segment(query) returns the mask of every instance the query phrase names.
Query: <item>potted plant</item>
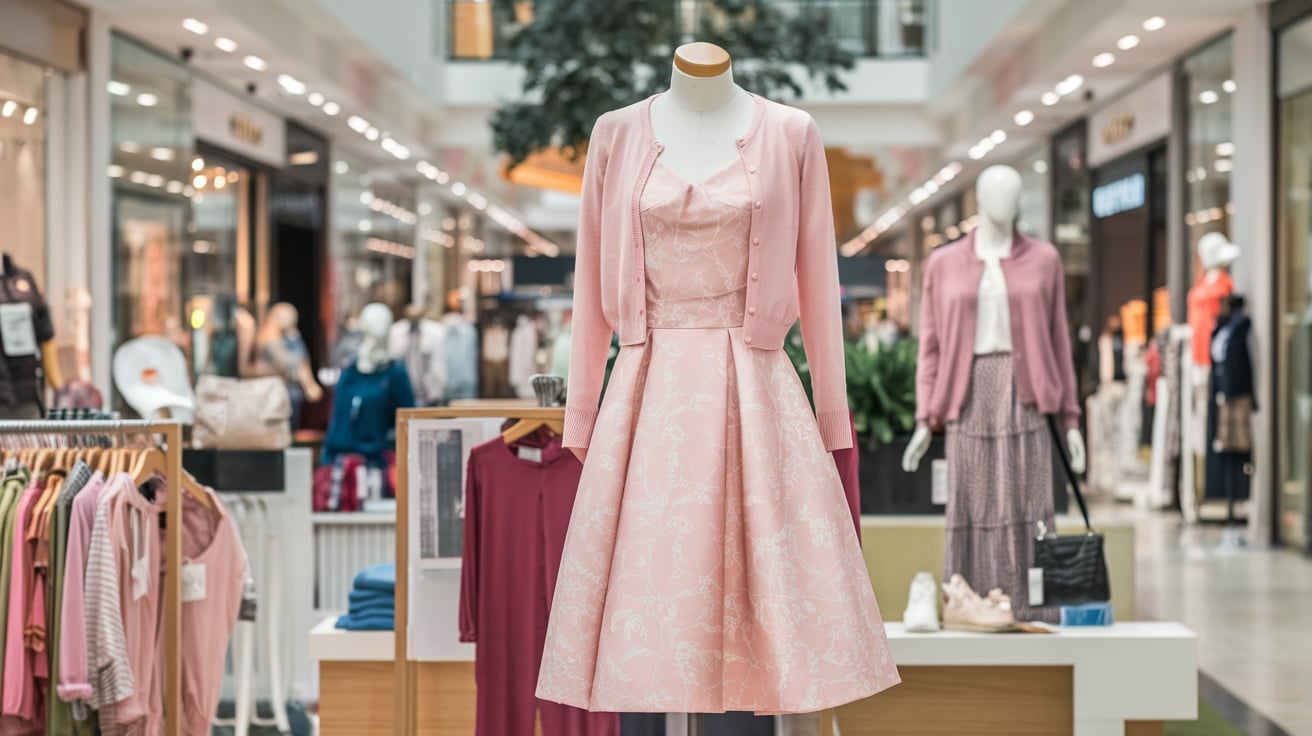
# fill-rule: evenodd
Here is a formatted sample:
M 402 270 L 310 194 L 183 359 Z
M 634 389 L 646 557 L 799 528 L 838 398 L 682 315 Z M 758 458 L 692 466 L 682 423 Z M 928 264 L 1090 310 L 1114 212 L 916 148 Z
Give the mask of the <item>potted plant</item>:
M 862 514 L 924 514 L 941 513 L 944 506 L 933 503 L 933 461 L 945 458 L 945 440 L 937 434 L 916 473 L 907 474 L 902 468 L 902 458 L 915 427 L 915 389 L 918 343 L 913 340 L 902 340 L 871 351 L 862 344 L 848 344 L 845 349 L 847 392 L 857 431 L 860 456 L 859 475 Z M 810 398 L 811 392 L 810 373 L 799 338 L 794 334 L 784 345 Z

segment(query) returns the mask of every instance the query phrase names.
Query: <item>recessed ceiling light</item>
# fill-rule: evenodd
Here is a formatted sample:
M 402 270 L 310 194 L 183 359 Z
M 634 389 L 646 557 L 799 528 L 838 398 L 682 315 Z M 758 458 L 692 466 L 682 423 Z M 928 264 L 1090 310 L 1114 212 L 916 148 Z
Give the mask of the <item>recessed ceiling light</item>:
M 338 160 L 335 164 L 334 169 L 336 173 L 341 174 L 346 174 L 349 170 L 349 164 L 344 160 Z
M 974 160 L 982 159 L 988 152 L 977 146 L 970 148 L 968 153 L 969 157 Z
M 996 144 L 1001 144 L 1007 140 L 1007 133 L 1001 129 L 996 129 L 990 136 L 991 141 Z
M 1093 67 L 1104 68 L 1114 64 L 1116 59 L 1115 55 L 1109 52 L 1104 52 L 1095 56 L 1092 60 Z
M 277 76 L 277 81 L 280 87 L 290 94 L 295 95 L 300 95 L 305 93 L 307 88 L 304 83 L 289 75 L 285 74 L 281 74 Z
M 137 104 L 144 107 L 155 107 L 158 103 L 158 97 L 151 93 L 141 93 L 136 98 Z
M 1047 161 L 1044 159 L 1038 159 L 1033 164 L 1033 169 L 1034 173 L 1042 175 L 1047 173 L 1049 169 Z
M 258 56 L 252 55 L 247 55 L 243 60 L 244 65 L 253 70 L 258 71 L 265 71 L 268 67 L 267 62 Z
M 1063 96 L 1071 94 L 1081 88 L 1085 81 L 1082 75 L 1076 74 L 1072 74 L 1060 82 L 1055 86 L 1054 90 L 1058 95 Z
M 156 147 L 151 149 L 150 154 L 151 158 L 162 161 L 172 161 L 175 157 L 175 153 L 173 149 L 168 147 Z
M 29 126 L 35 123 L 39 114 L 38 108 L 34 106 L 29 106 L 23 114 L 22 121 Z
M 1219 101 L 1219 94 L 1214 90 L 1204 90 L 1199 93 L 1198 99 L 1201 103 L 1208 105 L 1213 104 Z
M 128 178 L 134 183 L 141 184 L 145 184 L 147 179 L 150 176 L 144 171 L 134 171 Z
M 18 108 L 18 103 L 12 100 L 6 100 L 0 108 L 0 114 L 5 118 L 11 118 Z
M 310 104 L 316 107 L 320 107 L 324 104 L 325 100 L 324 96 L 320 93 L 316 92 L 310 94 L 307 99 Z
M 1035 117 L 1034 113 L 1027 109 L 1017 112 L 1014 116 L 1014 122 L 1019 126 L 1024 127 L 1032 123 Z
M 170 180 L 165 187 L 167 191 L 174 194 L 178 194 L 182 192 L 184 188 L 183 182 L 176 180 Z
M 362 134 L 371 127 L 368 121 L 359 116 L 353 115 L 348 118 L 348 127 L 357 132 Z
M 1046 106 L 1052 106 L 1057 104 L 1060 100 L 1060 96 L 1055 92 L 1050 91 L 1044 93 L 1041 97 L 1041 102 Z
M 107 175 L 111 178 L 120 178 L 124 175 L 125 171 L 123 166 L 115 164 L 112 164 L 107 167 Z
M 207 24 L 199 20 L 192 18 L 186 18 L 182 23 L 183 28 L 197 35 L 203 35 L 207 33 L 209 29 Z
M 322 105 L 322 110 L 326 115 L 333 116 L 337 115 L 340 111 L 340 107 L 336 102 L 328 101 Z
M 378 139 L 380 135 L 380 131 L 376 127 L 370 126 L 365 132 L 364 134 L 367 139 L 371 141 L 374 141 Z
M 152 174 L 147 177 L 145 182 L 147 185 L 158 188 L 165 186 L 165 177 L 159 174 Z
M 219 37 L 215 39 L 214 44 L 217 48 L 224 52 L 231 53 L 236 51 L 238 47 L 235 41 L 226 37 Z
M 1119 49 L 1127 51 L 1134 48 L 1139 45 L 1140 41 L 1139 37 L 1133 34 L 1129 34 L 1119 39 L 1117 43 Z
M 1237 86 L 1236 82 L 1232 79 L 1226 79 L 1222 84 L 1222 89 L 1226 92 L 1232 94 L 1237 90 Z
M 142 145 L 134 141 L 126 140 L 121 142 L 120 142 L 118 147 L 123 151 L 127 153 L 139 153 L 142 149 Z
M 196 172 L 201 171 L 205 166 L 203 158 L 199 157 L 194 157 L 191 163 L 191 169 Z
M 111 80 L 106 85 L 107 91 L 111 94 L 117 96 L 125 96 L 131 93 L 131 86 L 125 83 Z
M 1147 31 L 1151 32 L 1159 30 L 1167 25 L 1165 19 L 1160 16 L 1154 16 L 1143 21 L 1142 27 Z
M 1215 150 L 1218 156 L 1225 157 L 1233 156 L 1235 152 L 1235 146 L 1233 142 L 1223 142 L 1216 145 Z

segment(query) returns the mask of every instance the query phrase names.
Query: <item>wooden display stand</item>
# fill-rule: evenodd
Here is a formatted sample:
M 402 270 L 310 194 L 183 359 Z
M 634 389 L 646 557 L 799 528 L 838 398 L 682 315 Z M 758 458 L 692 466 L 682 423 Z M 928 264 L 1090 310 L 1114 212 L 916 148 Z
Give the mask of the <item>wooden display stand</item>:
M 1126 623 L 1104 628 L 1070 628 L 1051 635 L 996 635 L 959 633 L 909 634 L 896 622 L 887 625 L 893 655 L 904 682 L 883 694 L 820 714 L 820 735 L 1024 734 L 1028 736 L 1157 736 L 1163 732 L 1162 721 L 1195 719 L 1197 705 L 1196 636 L 1184 626 L 1171 623 Z M 387 632 L 340 632 L 328 620 L 311 633 L 311 656 L 320 662 L 321 698 L 321 733 L 325 736 L 382 736 L 386 735 L 467 736 L 474 733 L 475 689 L 472 657 L 447 661 L 410 661 L 407 638 Z M 412 420 L 503 417 L 560 419 L 562 409 L 496 407 L 402 411 L 398 423 L 396 632 L 408 632 L 409 499 L 408 490 L 409 425 Z

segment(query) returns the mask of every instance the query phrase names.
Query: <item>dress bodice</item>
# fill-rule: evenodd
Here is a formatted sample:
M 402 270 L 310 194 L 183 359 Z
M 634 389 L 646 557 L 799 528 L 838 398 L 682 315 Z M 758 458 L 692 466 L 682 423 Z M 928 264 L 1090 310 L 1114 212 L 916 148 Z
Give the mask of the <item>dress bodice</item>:
M 654 168 L 641 195 L 641 222 L 645 244 L 647 323 L 651 328 L 712 328 L 741 326 L 744 321 L 752 198 L 741 162 L 735 161 L 695 185 L 658 162 Z

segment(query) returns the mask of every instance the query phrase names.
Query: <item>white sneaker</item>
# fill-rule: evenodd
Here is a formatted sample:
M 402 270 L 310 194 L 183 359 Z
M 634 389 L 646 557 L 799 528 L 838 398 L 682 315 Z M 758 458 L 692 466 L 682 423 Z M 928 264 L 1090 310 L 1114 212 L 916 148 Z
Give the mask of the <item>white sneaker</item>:
M 940 631 L 940 625 L 937 607 L 938 588 L 932 575 L 926 571 L 916 575 L 911 582 L 907 606 L 903 618 L 904 627 L 907 632 L 920 633 L 930 633 Z

